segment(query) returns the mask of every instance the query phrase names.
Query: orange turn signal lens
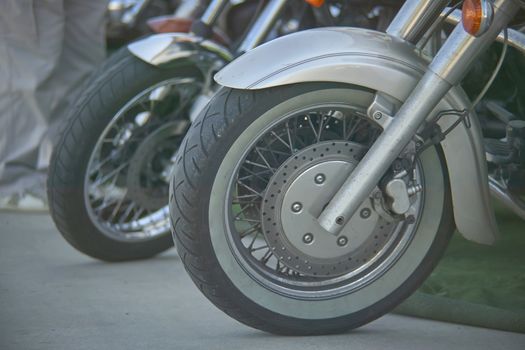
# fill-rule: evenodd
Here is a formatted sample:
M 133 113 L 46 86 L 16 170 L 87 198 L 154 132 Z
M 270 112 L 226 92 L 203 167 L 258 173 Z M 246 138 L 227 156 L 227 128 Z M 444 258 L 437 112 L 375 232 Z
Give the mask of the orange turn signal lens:
M 492 22 L 493 9 L 490 1 L 484 0 L 464 0 L 462 10 L 462 23 L 464 28 L 466 32 L 472 35 L 477 37 L 485 33 L 490 26 Z
M 306 2 L 315 7 L 321 7 L 325 2 L 325 0 L 305 0 Z

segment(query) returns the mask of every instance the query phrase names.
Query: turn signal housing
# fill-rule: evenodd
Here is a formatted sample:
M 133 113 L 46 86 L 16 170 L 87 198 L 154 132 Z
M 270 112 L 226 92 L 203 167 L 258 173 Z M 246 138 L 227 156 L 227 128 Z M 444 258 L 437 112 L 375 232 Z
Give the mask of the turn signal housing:
M 487 0 L 464 0 L 462 10 L 462 24 L 466 32 L 476 37 L 480 36 L 486 32 L 492 23 L 493 17 L 493 8 L 491 2 Z
M 305 0 L 306 2 L 315 7 L 321 7 L 325 2 L 325 0 Z

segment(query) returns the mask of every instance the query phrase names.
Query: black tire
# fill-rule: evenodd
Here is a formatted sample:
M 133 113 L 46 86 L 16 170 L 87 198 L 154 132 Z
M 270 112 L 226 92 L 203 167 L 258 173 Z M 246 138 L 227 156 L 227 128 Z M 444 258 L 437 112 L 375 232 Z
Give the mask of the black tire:
M 197 69 L 186 64 L 175 68 L 161 69 L 146 63 L 137 58 L 126 48 L 122 48 L 108 59 L 87 81 L 84 90 L 67 117 L 58 141 L 55 145 L 49 168 L 47 187 L 50 212 L 59 231 L 68 242 L 79 251 L 94 258 L 106 261 L 122 261 L 147 258 L 171 248 L 174 244 L 168 232 L 145 241 L 120 241 L 109 237 L 98 228 L 88 214 L 84 198 L 84 181 L 90 156 L 101 134 L 116 113 L 131 99 L 145 89 L 168 79 L 176 77 L 197 77 L 201 79 Z
M 441 180 L 446 190 L 442 195 L 443 208 L 440 217 L 435 218 L 437 231 L 428 244 L 429 250 L 421 254 L 421 262 L 401 285 L 387 296 L 360 310 L 336 317 L 304 318 L 287 315 L 285 311 L 276 312 L 262 305 L 261 298 L 255 303 L 253 295 L 246 295 L 225 271 L 216 253 L 210 226 L 210 211 L 220 211 L 216 208 L 210 208 L 211 192 L 223 159 L 238 137 L 262 114 L 292 98 L 305 94 L 332 88 L 350 88 L 344 84 L 311 84 L 292 85 L 257 91 L 245 91 L 223 88 L 213 99 L 188 132 L 179 153 L 170 191 L 170 208 L 172 227 L 177 249 L 186 269 L 195 283 L 208 299 L 220 309 L 235 319 L 249 326 L 272 333 L 288 335 L 316 335 L 338 333 L 361 326 L 389 312 L 417 289 L 430 273 L 444 252 L 454 228 L 447 174 L 442 153 L 439 149 L 435 149 Z M 215 236 L 220 236 L 224 229 L 214 230 Z M 259 283 L 252 283 L 257 290 L 263 288 Z M 239 268 L 236 273 L 244 273 Z

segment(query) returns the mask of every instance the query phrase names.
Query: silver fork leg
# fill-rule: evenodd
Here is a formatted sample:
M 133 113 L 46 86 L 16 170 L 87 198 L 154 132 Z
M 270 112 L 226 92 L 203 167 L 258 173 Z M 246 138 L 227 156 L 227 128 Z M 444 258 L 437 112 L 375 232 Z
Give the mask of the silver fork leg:
M 258 17 L 237 50 L 240 54 L 246 52 L 254 48 L 263 42 L 263 41 L 270 31 L 277 20 L 288 0 L 271 0 L 266 5 L 263 11 Z
M 202 22 L 209 26 L 213 26 L 222 12 L 224 8 L 229 2 L 228 0 L 212 0 L 212 1 L 208 6 L 203 14 L 200 19 Z
M 407 0 L 403 5 L 388 28 L 387 33 L 393 36 L 400 38 L 413 44 L 417 43 L 447 5 L 451 1 L 447 0 Z
M 417 130 L 452 86 L 456 85 L 467 71 L 472 62 L 480 52 L 492 43 L 499 33 L 507 24 L 518 10 L 520 5 L 518 0 L 495 0 L 494 21 L 488 32 L 477 38 L 471 36 L 465 32 L 461 24 L 457 26 L 442 48 L 432 62 L 427 71 L 406 101 L 399 110 L 393 120 L 376 141 L 326 207 L 318 218 L 320 225 L 330 233 L 337 235 L 346 223 L 352 216 L 362 203 L 370 194 L 393 162 L 413 138 Z

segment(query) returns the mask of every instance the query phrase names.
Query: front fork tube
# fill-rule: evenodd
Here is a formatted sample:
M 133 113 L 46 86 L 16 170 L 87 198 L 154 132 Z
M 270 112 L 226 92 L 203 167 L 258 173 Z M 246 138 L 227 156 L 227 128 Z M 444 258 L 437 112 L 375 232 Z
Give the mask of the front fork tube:
M 202 23 L 212 28 L 225 7 L 229 2 L 228 0 L 212 0 L 201 17 L 200 20 Z
M 450 1 L 448 0 L 407 0 L 403 5 L 388 28 L 387 33 L 391 35 L 402 39 L 410 43 L 415 44 L 418 42 L 442 11 L 443 11 Z
M 239 55 L 248 51 L 254 48 L 263 42 L 277 20 L 288 0 L 271 0 L 266 5 L 262 13 L 258 16 L 253 25 L 241 43 L 237 50 Z
M 457 25 L 453 32 L 431 63 L 427 71 L 386 128 L 325 208 L 318 218 L 320 225 L 330 233 L 337 235 L 359 207 L 369 196 L 394 161 L 414 137 L 417 131 L 451 87 L 459 83 L 473 61 L 479 53 L 490 45 L 519 9 L 520 3 L 516 0 L 497 0 L 494 4 L 494 20 L 489 30 L 477 39 L 465 32 L 461 24 Z

